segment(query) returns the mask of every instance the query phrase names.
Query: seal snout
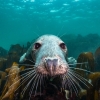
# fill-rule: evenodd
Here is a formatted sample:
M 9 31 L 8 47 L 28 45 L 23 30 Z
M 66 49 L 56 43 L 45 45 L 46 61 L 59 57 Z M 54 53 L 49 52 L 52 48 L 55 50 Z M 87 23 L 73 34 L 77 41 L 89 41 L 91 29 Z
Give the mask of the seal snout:
M 56 58 L 51 59 L 53 58 L 46 58 L 44 64 L 45 62 L 45 66 L 46 70 L 51 74 L 49 75 L 53 75 L 56 70 L 56 69 L 58 65 L 58 59 Z

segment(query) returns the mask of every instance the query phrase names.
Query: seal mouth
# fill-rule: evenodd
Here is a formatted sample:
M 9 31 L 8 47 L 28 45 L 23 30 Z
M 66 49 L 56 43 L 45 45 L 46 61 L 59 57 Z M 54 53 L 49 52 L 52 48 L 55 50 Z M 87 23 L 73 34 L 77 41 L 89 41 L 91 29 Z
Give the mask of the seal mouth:
M 39 65 L 38 65 L 36 69 L 37 69 L 37 73 L 44 75 L 53 76 L 59 75 L 63 75 L 63 74 L 67 73 L 68 68 L 68 64 L 66 63 L 61 63 L 60 59 L 54 58 L 47 58 L 43 59 L 42 63 Z
M 45 67 L 46 66 L 39 66 L 37 69 L 37 73 L 50 76 L 62 75 L 66 73 L 67 73 L 67 68 L 64 68 L 64 66 L 58 66 L 60 67 L 56 69 L 56 71 L 51 70 L 53 69 L 53 68 L 48 71 Z

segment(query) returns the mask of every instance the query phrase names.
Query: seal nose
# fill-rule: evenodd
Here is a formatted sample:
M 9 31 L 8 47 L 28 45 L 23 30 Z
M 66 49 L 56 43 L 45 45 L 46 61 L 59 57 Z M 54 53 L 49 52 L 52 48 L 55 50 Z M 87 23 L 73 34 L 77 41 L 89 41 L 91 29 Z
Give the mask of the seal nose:
M 45 65 L 47 71 L 50 72 L 51 76 L 54 72 L 55 70 L 56 72 L 56 68 L 58 64 L 58 59 L 52 59 L 48 58 L 50 59 L 45 59 L 45 63 L 46 67 Z

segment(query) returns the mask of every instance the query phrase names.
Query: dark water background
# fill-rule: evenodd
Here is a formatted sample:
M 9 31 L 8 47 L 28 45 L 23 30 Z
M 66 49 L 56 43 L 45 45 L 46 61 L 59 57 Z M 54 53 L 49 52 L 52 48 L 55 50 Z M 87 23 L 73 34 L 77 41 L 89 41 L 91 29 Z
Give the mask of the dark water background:
M 64 35 L 62 34 L 67 34 L 66 40 L 73 39 L 70 41 L 74 41 L 74 37 L 77 41 L 77 34 L 79 34 L 83 36 L 85 36 L 91 33 L 93 34 L 95 33 L 100 34 L 100 0 L 0 0 L 0 46 L 4 48 L 5 49 L 9 50 L 11 44 L 15 44 L 17 43 L 24 44 L 28 41 L 32 41 L 35 38 L 43 34 L 54 34 L 60 36 Z M 96 37 L 93 36 L 92 40 L 96 40 Z M 81 41 L 81 37 L 78 37 L 79 40 L 77 42 Z M 70 34 L 72 35 L 68 35 L 68 34 Z

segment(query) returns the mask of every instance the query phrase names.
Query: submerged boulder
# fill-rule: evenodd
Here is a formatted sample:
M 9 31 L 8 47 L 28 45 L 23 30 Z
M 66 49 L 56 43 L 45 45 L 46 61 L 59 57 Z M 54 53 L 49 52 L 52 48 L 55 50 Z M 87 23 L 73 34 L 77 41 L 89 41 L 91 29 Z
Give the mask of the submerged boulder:
M 10 66 L 14 63 L 12 62 L 17 62 L 18 63 L 20 58 L 27 50 L 31 44 L 30 42 L 27 42 L 26 48 L 24 45 L 22 46 L 19 44 L 11 45 L 11 46 L 8 52 L 1 47 L 0 48 L 0 69 L 1 71 L 5 71 L 5 69 L 10 68 L 8 67 L 12 67 Z M 2 51 L 2 52 L 1 53 L 1 51 Z M 2 55 L 1 56 L 1 54 L 2 54 Z
M 3 49 L 5 48 L 0 47 L 0 57 L 6 57 L 7 55 L 7 50 Z
M 90 34 L 84 36 L 80 34 L 76 35 L 75 37 L 74 33 L 71 37 L 71 35 L 67 35 L 67 34 L 62 37 L 62 41 L 63 39 L 64 41 L 67 45 L 68 49 L 68 56 L 72 56 L 76 58 L 77 58 L 80 53 L 83 52 L 89 52 L 87 51 L 95 52 L 95 50 L 99 45 L 100 47 L 100 35 L 95 33 L 95 34 L 90 33 Z M 69 37 L 71 38 L 68 38 Z
M 6 65 L 7 59 L 5 58 L 0 58 L 0 70 L 3 71 L 6 69 Z
M 98 71 L 100 71 L 100 48 L 99 46 L 95 52 L 95 56 L 94 54 L 95 58 L 96 66 L 95 70 Z
M 7 68 L 9 68 L 12 64 L 13 62 L 17 62 L 18 64 L 20 57 L 21 56 L 25 53 L 28 48 L 28 44 L 29 45 L 31 44 L 27 43 L 27 47 L 22 46 L 19 44 L 13 45 L 11 46 L 9 52 L 8 50 L 7 63 Z

